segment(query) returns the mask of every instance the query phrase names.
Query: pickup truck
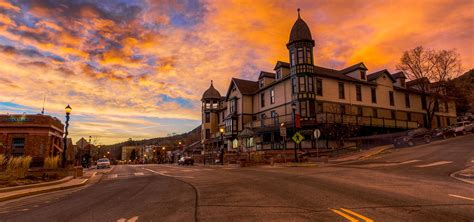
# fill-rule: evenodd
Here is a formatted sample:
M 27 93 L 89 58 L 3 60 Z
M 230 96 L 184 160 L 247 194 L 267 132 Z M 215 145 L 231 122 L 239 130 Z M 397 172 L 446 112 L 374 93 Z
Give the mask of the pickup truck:
M 467 132 L 472 132 L 473 130 L 473 124 L 471 122 L 467 121 L 461 121 L 463 122 L 458 122 L 452 126 L 453 129 L 456 134 L 467 134 Z

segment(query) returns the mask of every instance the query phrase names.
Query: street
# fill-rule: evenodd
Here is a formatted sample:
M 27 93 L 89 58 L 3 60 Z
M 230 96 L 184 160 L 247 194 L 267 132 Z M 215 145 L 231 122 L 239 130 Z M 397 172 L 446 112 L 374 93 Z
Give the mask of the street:
M 0 203 L 0 221 L 472 221 L 474 217 L 474 185 L 454 179 L 450 174 L 468 167 L 474 165 L 474 134 L 411 148 L 392 149 L 365 160 L 336 164 L 322 164 L 314 167 L 265 166 L 241 168 L 233 165 L 215 166 L 137 165 L 117 165 L 110 173 L 102 175 L 85 187 L 28 197 Z

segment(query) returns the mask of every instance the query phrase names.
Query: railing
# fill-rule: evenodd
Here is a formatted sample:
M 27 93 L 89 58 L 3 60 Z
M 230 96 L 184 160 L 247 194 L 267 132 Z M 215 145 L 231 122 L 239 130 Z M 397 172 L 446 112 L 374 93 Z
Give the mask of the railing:
M 390 128 L 404 128 L 409 129 L 418 127 L 418 123 L 413 121 L 401 120 L 396 120 L 388 118 L 379 118 L 367 116 L 361 116 L 345 114 L 331 113 L 322 113 L 316 115 L 315 119 L 317 123 L 338 123 L 358 125 L 366 126 L 370 126 Z M 283 116 L 273 117 L 267 118 L 250 122 L 244 125 L 244 127 L 256 128 L 265 127 L 276 127 L 283 122 L 289 124 L 293 123 L 292 115 L 281 115 Z M 304 124 L 304 120 L 302 120 L 302 124 Z

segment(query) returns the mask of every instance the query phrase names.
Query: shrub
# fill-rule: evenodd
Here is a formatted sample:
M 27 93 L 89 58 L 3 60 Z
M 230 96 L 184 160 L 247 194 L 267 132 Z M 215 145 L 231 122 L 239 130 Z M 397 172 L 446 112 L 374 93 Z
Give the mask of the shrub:
M 6 169 L 6 173 L 10 179 L 14 180 L 17 179 L 24 179 L 27 174 L 29 167 L 31 163 L 32 159 L 30 156 L 25 156 L 21 157 L 11 157 L 8 161 Z
M 0 170 L 4 169 L 5 165 L 7 161 L 6 162 L 6 158 L 3 154 L 1 155 L 0 156 Z
M 44 168 L 47 169 L 57 169 L 59 168 L 60 156 L 58 155 L 56 156 L 50 157 L 46 157 L 44 161 Z

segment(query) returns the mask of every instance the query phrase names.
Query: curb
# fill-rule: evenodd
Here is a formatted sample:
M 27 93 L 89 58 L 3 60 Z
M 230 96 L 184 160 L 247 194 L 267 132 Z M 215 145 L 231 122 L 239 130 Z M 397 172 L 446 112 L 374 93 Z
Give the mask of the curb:
M 67 182 L 73 179 L 75 177 L 71 176 L 68 176 L 64 178 L 59 180 L 48 182 L 46 182 L 34 184 L 19 186 L 15 186 L 11 187 L 3 188 L 0 189 L 0 193 L 4 193 L 14 191 L 26 189 L 42 187 L 46 186 L 59 184 Z
M 81 183 L 78 184 L 74 184 L 69 186 L 59 187 L 48 189 L 41 190 L 29 192 L 21 193 L 13 195 L 2 197 L 0 197 L 0 202 L 6 201 L 23 197 L 34 195 L 51 192 L 73 188 L 84 186 L 90 180 L 88 179 L 84 179 Z

